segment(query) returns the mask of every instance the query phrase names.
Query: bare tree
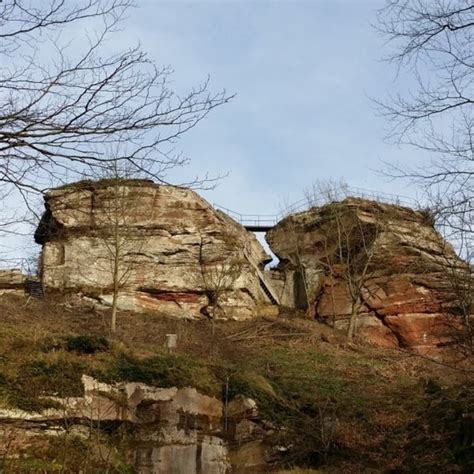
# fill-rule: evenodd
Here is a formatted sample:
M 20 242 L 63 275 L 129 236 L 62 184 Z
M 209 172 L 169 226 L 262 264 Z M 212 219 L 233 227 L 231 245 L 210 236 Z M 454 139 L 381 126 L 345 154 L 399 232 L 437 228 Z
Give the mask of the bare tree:
M 445 305 L 447 312 L 451 315 L 446 336 L 450 338 L 458 353 L 464 358 L 471 358 L 474 354 L 474 321 L 473 317 L 474 307 L 474 277 L 472 265 L 457 258 L 449 244 L 446 244 L 446 250 L 435 257 L 435 262 L 444 280 Z
M 358 315 L 363 305 L 363 291 L 367 291 L 367 282 L 373 275 L 373 261 L 375 257 L 375 248 L 372 244 L 376 240 L 378 233 L 378 222 L 363 222 L 359 217 L 356 203 L 352 205 L 344 200 L 350 193 L 350 188 L 344 180 L 330 181 L 316 181 L 305 193 L 309 206 L 322 206 L 319 210 L 316 224 L 321 238 L 319 252 L 320 257 L 319 261 L 329 282 L 329 296 L 332 308 L 332 324 L 334 328 L 336 321 L 336 299 L 335 290 L 338 285 L 342 284 L 347 291 L 350 301 L 350 315 L 347 333 L 349 338 L 353 339 L 356 331 Z
M 339 200 L 340 200 L 350 195 L 350 188 L 346 181 L 342 179 L 336 180 L 324 180 L 316 181 L 308 188 L 304 192 L 307 203 L 309 207 L 318 206 Z
M 102 168 L 111 162 L 128 163 L 136 169 L 162 182 L 170 168 L 185 165 L 188 160 L 175 149 L 175 142 L 198 123 L 213 109 L 231 99 L 224 91 L 213 95 L 208 90 L 208 79 L 181 97 L 169 88 L 171 71 L 169 67 L 158 68 L 138 46 L 113 53 L 110 40 L 118 29 L 134 0 L 4 0 L 0 5 L 0 180 L 16 188 L 22 194 L 42 190 L 60 181 L 76 179 L 85 170 Z M 120 153 L 113 157 L 107 156 L 107 148 L 121 143 Z M 196 178 L 192 183 L 199 184 L 203 180 Z
M 378 222 L 362 222 L 358 215 L 356 207 L 352 206 L 345 201 L 330 203 L 321 210 L 324 215 L 323 219 L 327 221 L 321 225 L 323 236 L 323 244 L 324 248 L 320 262 L 323 267 L 330 277 L 330 290 L 333 305 L 335 305 L 334 290 L 338 282 L 342 283 L 348 294 L 350 302 L 350 314 L 347 335 L 349 339 L 353 339 L 356 333 L 357 319 L 363 305 L 363 292 L 367 290 L 367 283 L 373 276 L 374 261 L 376 248 L 373 244 L 377 237 L 378 231 Z
M 387 0 L 384 8 L 379 11 L 377 26 L 392 47 L 387 59 L 396 64 L 399 75 L 408 74 L 409 78 L 414 79 L 415 86 L 405 93 L 401 92 L 385 101 L 379 102 L 383 114 L 390 119 L 392 127 L 391 137 L 401 143 L 405 143 L 426 151 L 431 157 L 430 165 L 424 164 L 409 169 L 397 170 L 392 168 L 393 174 L 411 178 L 425 187 L 437 213 L 438 219 L 448 227 L 452 236 L 461 239 L 472 233 L 474 193 L 473 176 L 474 140 L 474 7 L 470 0 Z
M 388 60 L 396 64 L 398 73 L 414 79 L 415 86 L 405 93 L 401 92 L 385 101 L 379 102 L 382 112 L 391 120 L 392 136 L 400 143 L 408 144 L 424 151 L 430 156 L 430 162 L 407 169 L 392 169 L 392 175 L 410 178 L 425 188 L 428 203 L 434 213 L 437 227 L 454 245 L 457 252 L 469 263 L 463 272 L 446 264 L 445 272 L 461 314 L 468 341 L 472 332 L 470 324 L 471 297 L 474 226 L 474 66 L 474 6 L 470 0 L 387 0 L 384 8 L 379 11 L 377 26 L 393 48 L 387 56 Z
M 146 235 L 134 226 L 136 209 L 132 206 L 133 196 L 133 188 L 139 183 L 131 181 L 133 175 L 130 169 L 119 169 L 116 163 L 112 163 L 108 170 L 104 172 L 102 179 L 97 182 L 100 200 L 97 204 L 100 213 L 97 217 L 98 237 L 105 252 L 101 257 L 104 263 L 103 268 L 108 275 L 107 279 L 111 281 L 112 287 L 111 316 L 111 332 L 115 334 L 117 326 L 117 316 L 119 296 L 128 283 L 140 264 L 138 257 L 146 242 Z
M 214 322 L 219 311 L 224 312 L 223 305 L 227 293 L 235 289 L 235 284 L 241 275 L 246 262 L 243 256 L 239 252 L 239 243 L 237 238 L 231 233 L 223 233 L 222 238 L 223 252 L 214 256 L 206 256 L 204 253 L 202 238 L 199 250 L 199 262 L 201 271 L 202 283 L 208 299 L 210 308 L 207 314 L 212 323 L 214 332 Z M 231 249 L 237 249 L 237 252 L 232 253 Z

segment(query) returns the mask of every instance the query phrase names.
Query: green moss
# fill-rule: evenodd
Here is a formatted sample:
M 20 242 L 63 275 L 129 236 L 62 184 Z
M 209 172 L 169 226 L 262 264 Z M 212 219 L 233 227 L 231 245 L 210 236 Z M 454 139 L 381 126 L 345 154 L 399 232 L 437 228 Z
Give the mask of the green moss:
M 17 408 L 25 411 L 32 412 L 41 412 L 47 409 L 56 408 L 61 408 L 61 405 L 53 400 L 44 399 L 22 396 L 21 393 L 15 392 L 11 392 L 8 398 L 9 402 Z
M 80 396 L 83 392 L 83 386 L 81 381 L 81 377 L 85 369 L 85 364 L 80 361 L 75 361 L 65 358 L 60 358 L 54 361 L 44 360 L 29 361 L 21 366 L 18 378 L 16 380 L 16 385 L 24 391 L 33 395 L 55 395 L 62 397 Z
M 79 362 L 60 358 L 54 361 L 39 359 L 22 363 L 13 375 L 0 374 L 0 397 L 6 405 L 28 411 L 39 412 L 49 408 L 59 408 L 58 403 L 43 397 L 52 396 L 65 397 L 82 395 L 83 391 L 81 376 L 84 371 L 84 365 Z
M 97 189 L 105 188 L 110 186 L 125 185 L 131 187 L 135 186 L 138 187 L 145 185 L 149 185 L 153 186 L 154 184 L 152 180 L 142 179 L 114 178 L 102 178 L 104 179 L 92 180 L 88 179 L 79 181 L 73 183 L 69 183 L 65 185 L 55 188 L 55 190 L 69 190 L 73 191 L 80 190 L 85 190 L 94 191 Z
M 108 340 L 104 337 L 96 336 L 81 335 L 79 336 L 65 336 L 65 350 L 82 354 L 93 354 L 97 352 L 104 352 L 110 350 L 110 345 Z
M 65 467 L 61 464 L 56 461 L 50 461 L 42 459 L 27 458 L 25 459 L 19 459 L 12 461 L 8 461 L 4 460 L 4 466 L 0 465 L 4 469 L 8 472 L 29 473 L 36 473 L 65 472 Z
M 122 353 L 113 359 L 107 368 L 103 371 L 95 374 L 104 381 L 109 382 L 129 381 L 140 382 L 154 386 L 165 387 L 170 387 L 175 386 L 180 388 L 190 386 L 210 395 L 215 395 L 220 393 L 220 385 L 212 372 L 203 364 L 193 359 L 178 356 L 166 355 L 157 355 L 145 358 L 139 358 L 128 354 Z
M 43 443 L 31 447 L 24 453 L 24 457 L 16 459 L 3 459 L 4 466 L 0 465 L 7 472 L 59 472 L 63 473 L 70 472 L 99 473 L 105 472 L 119 474 L 130 474 L 134 472 L 132 468 L 127 462 L 111 438 L 105 436 L 98 430 L 92 432 L 93 436 L 88 439 L 71 435 L 52 436 L 43 438 Z M 104 451 L 98 451 L 99 445 Z
M 411 424 L 404 462 L 406 470 L 417 468 L 419 472 L 474 472 L 474 411 L 474 387 L 472 381 L 461 388 L 444 389 L 437 387 L 431 397 L 425 400 L 424 408 L 418 412 L 416 421 Z M 422 423 L 424 430 L 418 429 Z
M 2 373 L 0 371 L 0 391 L 1 389 L 1 388 L 6 386 L 8 383 L 7 377 Z

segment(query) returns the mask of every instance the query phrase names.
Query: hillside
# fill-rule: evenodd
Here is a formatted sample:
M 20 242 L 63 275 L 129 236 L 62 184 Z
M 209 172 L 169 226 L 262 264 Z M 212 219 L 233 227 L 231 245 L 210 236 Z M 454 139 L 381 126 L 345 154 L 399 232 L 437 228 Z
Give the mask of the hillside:
M 137 452 L 143 452 L 144 439 L 135 420 L 70 416 L 65 409 L 62 419 L 40 415 L 56 412 L 64 406 L 60 400 L 76 400 L 84 394 L 81 378 L 84 374 L 102 382 L 102 391 L 117 382 L 138 382 L 150 387 L 193 387 L 201 394 L 221 401 L 229 412 L 233 401 L 252 399 L 258 404 L 236 421 L 231 414 L 212 428 L 215 437 L 227 444 L 233 472 L 267 472 L 273 470 L 314 469 L 318 472 L 471 472 L 474 468 L 474 382 L 470 369 L 455 370 L 408 352 L 350 344 L 344 335 L 326 326 L 304 318 L 296 311 L 287 311 L 278 318 L 261 316 L 251 321 L 235 322 L 186 321 L 157 314 L 119 313 L 117 334 L 112 338 L 108 335 L 109 319 L 105 313 L 74 308 L 59 295 L 50 293 L 45 300 L 30 300 L 18 295 L 0 296 L 0 438 L 0 462 L 4 472 L 153 472 L 136 468 Z M 180 418 L 178 428 L 189 434 L 205 434 L 205 417 Z M 165 345 L 165 334 L 178 334 L 178 345 L 175 354 L 168 354 Z M 140 406 L 148 418 L 154 405 L 148 402 Z M 102 393 L 111 403 L 122 404 L 115 396 Z M 147 428 L 163 426 L 159 418 Z M 208 472 L 226 472 L 222 466 Z M 154 437 L 148 432 L 147 444 Z
M 35 233 L 36 242 L 42 245 L 39 269 L 43 286 L 51 290 L 85 295 L 89 305 L 93 299 L 98 306 L 113 306 L 112 314 L 116 309 L 160 313 L 186 319 L 199 319 L 205 316 L 215 319 L 244 320 L 256 317 L 266 304 L 271 312 L 278 305 L 304 310 L 318 320 L 378 347 L 408 348 L 420 354 L 442 358 L 469 316 L 469 290 L 472 285 L 471 270 L 456 254 L 453 248 L 436 229 L 431 213 L 371 200 L 351 197 L 288 215 L 269 228 L 266 238 L 279 263 L 270 270 L 264 268 L 270 259 L 254 235 L 241 224 L 217 209 L 192 190 L 137 180 L 99 180 L 74 183 L 49 191 L 44 195 L 45 211 Z

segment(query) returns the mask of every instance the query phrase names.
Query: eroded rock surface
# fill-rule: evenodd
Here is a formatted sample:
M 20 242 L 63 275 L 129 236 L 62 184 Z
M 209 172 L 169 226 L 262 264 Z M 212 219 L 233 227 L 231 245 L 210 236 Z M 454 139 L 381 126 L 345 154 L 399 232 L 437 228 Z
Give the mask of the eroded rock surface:
M 118 303 L 120 308 L 130 310 L 158 311 L 186 318 L 205 316 L 242 319 L 254 316 L 258 305 L 269 303 L 268 296 L 262 291 L 259 273 L 269 259 L 254 236 L 226 215 L 214 209 L 193 191 L 172 186 L 158 185 L 148 181 L 132 180 L 119 182 L 109 181 L 78 183 L 51 191 L 45 197 L 46 211 L 35 235 L 36 241 L 43 245 L 41 268 L 43 282 L 46 287 L 83 293 L 94 297 L 104 304 L 110 304 L 113 285 L 113 269 L 111 264 L 117 252 L 116 247 L 120 248 L 119 268 L 121 289 Z
M 196 473 L 223 474 L 230 472 L 266 472 L 266 464 L 271 455 L 271 446 L 266 443 L 266 438 L 272 435 L 272 430 L 260 419 L 256 403 L 251 399 L 238 397 L 231 401 L 226 408 L 223 402 L 213 397 L 203 395 L 193 388 L 158 388 L 139 383 L 126 383 L 110 384 L 102 383 L 87 375 L 83 375 L 84 397 L 59 398 L 47 397 L 59 406 L 36 413 L 15 409 L 0 409 L 0 455 L 7 456 L 21 450 L 28 452 L 28 444 L 42 436 L 72 435 L 87 438 L 102 427 L 113 422 L 116 430 L 120 425 L 129 426 L 127 439 L 122 444 L 127 459 L 138 474 L 192 474 Z M 252 456 L 246 458 L 245 452 L 253 452 Z
M 22 273 L 20 269 L 0 269 L 0 295 L 7 293 L 11 293 L 18 292 L 23 293 L 25 282 L 25 277 Z
M 466 269 L 465 264 L 457 258 L 453 249 L 434 228 L 427 214 L 402 207 L 353 198 L 288 216 L 266 235 L 273 252 L 281 259 L 274 278 L 282 303 L 304 309 L 309 305 L 315 317 L 342 329 L 347 329 L 353 306 L 357 308 L 357 334 L 379 346 L 391 347 L 400 346 L 435 355 L 437 350 L 449 342 L 458 322 L 455 290 L 456 280 Z M 360 285 L 360 291 L 355 292 L 358 298 L 354 298 L 354 288 Z

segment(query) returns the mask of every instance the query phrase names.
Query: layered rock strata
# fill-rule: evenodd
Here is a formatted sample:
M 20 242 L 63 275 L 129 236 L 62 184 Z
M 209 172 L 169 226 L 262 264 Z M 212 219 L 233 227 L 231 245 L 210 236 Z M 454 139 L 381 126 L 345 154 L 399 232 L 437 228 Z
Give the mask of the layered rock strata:
M 25 281 L 25 277 L 22 273 L 20 269 L 0 269 L 0 293 L 3 293 L 11 291 L 23 290 Z
M 258 472 L 266 472 L 266 464 L 272 455 L 272 449 L 265 440 L 272 435 L 272 429 L 260 419 L 256 403 L 251 399 L 238 397 L 226 404 L 216 398 L 204 395 L 192 388 L 159 388 L 137 383 L 105 384 L 83 374 L 84 396 L 80 397 L 58 398 L 46 397 L 59 407 L 38 412 L 31 412 L 15 409 L 0 409 L 0 456 L 5 460 L 12 456 L 13 464 L 17 451 L 26 453 L 34 444 L 48 436 L 69 435 L 89 439 L 95 435 L 98 440 L 105 438 L 98 436 L 102 426 L 104 430 L 111 424 L 127 427 L 128 436 L 121 443 L 121 454 L 138 474 L 200 473 L 215 474 Z M 115 451 L 108 445 L 109 457 Z M 106 450 L 107 446 L 97 445 L 97 449 Z
M 356 313 L 356 334 L 379 346 L 410 348 L 423 353 L 435 354 L 437 350 L 450 342 L 459 322 L 459 312 L 456 286 L 463 277 L 470 274 L 465 264 L 458 259 L 453 249 L 434 228 L 428 213 L 415 211 L 404 207 L 349 197 L 343 201 L 291 215 L 283 220 L 266 235 L 273 252 L 280 258 L 280 263 L 274 272 L 274 281 L 283 304 L 309 309 L 315 317 L 343 330 L 347 330 L 352 312 Z
M 202 316 L 243 319 L 255 316 L 258 305 L 271 302 L 261 287 L 264 283 L 261 271 L 269 258 L 253 235 L 225 214 L 216 210 L 191 190 L 139 180 L 116 181 L 105 180 L 97 182 L 81 182 L 50 191 L 45 197 L 46 210 L 35 235 L 36 242 L 42 244 L 41 275 L 45 287 L 82 293 L 94 297 L 104 304 L 110 304 L 115 280 L 119 282 L 119 309 L 160 312 L 181 317 L 192 318 Z M 114 279 L 114 267 L 118 273 Z

